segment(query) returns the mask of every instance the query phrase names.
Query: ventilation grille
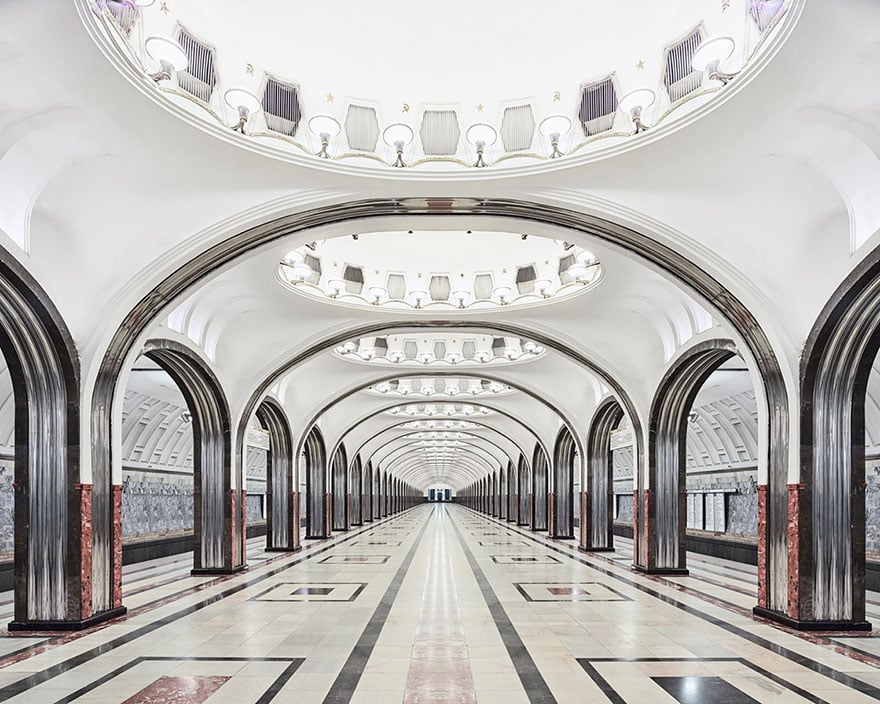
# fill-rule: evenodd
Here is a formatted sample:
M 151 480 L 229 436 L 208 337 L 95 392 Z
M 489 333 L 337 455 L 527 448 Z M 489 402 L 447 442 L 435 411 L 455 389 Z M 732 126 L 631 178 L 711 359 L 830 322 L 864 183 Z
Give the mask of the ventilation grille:
M 784 6 L 784 0 L 753 0 L 749 5 L 749 13 L 761 33 L 763 33 L 773 26 L 776 19 L 780 16 Z
M 535 121 L 531 104 L 507 107 L 503 114 L 500 133 L 505 152 L 516 152 L 530 149 L 534 137 Z
M 451 287 L 449 279 L 447 276 L 432 276 L 429 285 L 429 293 L 432 301 L 448 301 L 451 291 Z
M 268 129 L 292 137 L 296 133 L 302 118 L 302 109 L 299 85 L 285 81 L 267 74 L 264 93 L 261 101 Z
M 386 286 L 389 298 L 394 299 L 403 299 L 406 294 L 406 284 L 405 277 L 400 274 L 389 274 L 387 278 Z
M 403 349 L 405 358 L 409 360 L 415 360 L 418 353 L 418 347 L 416 341 L 409 340 L 404 343 Z
M 493 279 L 491 274 L 477 274 L 474 279 L 474 295 L 477 300 L 487 300 L 491 298 L 493 287 Z
M 188 58 L 188 65 L 185 70 L 177 74 L 179 87 L 204 102 L 209 102 L 217 81 L 215 64 L 216 52 L 215 48 L 200 40 L 182 25 L 178 25 L 175 38 L 182 47 Z
M 665 69 L 663 81 L 672 102 L 679 100 L 698 89 L 702 83 L 703 73 L 694 70 L 692 66 L 693 56 L 705 37 L 705 29 L 701 23 L 683 39 L 667 47 L 664 53 Z
M 476 344 L 472 341 L 465 341 L 462 346 L 462 356 L 466 359 L 473 359 L 476 353 Z
M 506 348 L 506 343 L 504 338 L 497 337 L 493 339 L 491 348 L 493 353 L 495 357 L 503 356 Z
M 456 153 L 460 137 L 460 130 L 455 110 L 426 110 L 423 116 L 419 133 L 424 153 L 430 156 L 450 156 Z
M 534 290 L 534 283 L 537 278 L 536 270 L 534 265 L 529 265 L 522 267 L 518 267 L 516 277 L 516 282 L 517 288 L 520 294 L 532 293 Z
M 360 294 L 363 289 L 364 280 L 362 268 L 349 265 L 344 266 L 342 277 L 346 284 L 346 289 L 348 293 L 356 294 Z
M 579 120 L 585 137 L 602 133 L 612 128 L 618 105 L 618 94 L 613 74 L 592 83 L 586 83 L 581 86 L 580 105 L 578 113 Z
M 379 134 L 379 127 L 375 109 L 365 106 L 351 105 L 348 109 L 345 121 L 345 128 L 347 140 L 350 148 L 354 150 L 372 152 L 376 150 Z
M 133 28 L 140 18 L 140 8 L 131 2 L 125 1 L 110 0 L 105 6 L 115 21 L 117 25 L 127 38 L 129 37 Z
M 433 348 L 433 352 L 435 359 L 442 360 L 445 358 L 447 352 L 446 345 L 444 341 L 436 341 Z
M 387 353 L 388 347 L 387 339 L 383 337 L 379 337 L 375 339 L 374 348 L 378 357 L 385 357 Z

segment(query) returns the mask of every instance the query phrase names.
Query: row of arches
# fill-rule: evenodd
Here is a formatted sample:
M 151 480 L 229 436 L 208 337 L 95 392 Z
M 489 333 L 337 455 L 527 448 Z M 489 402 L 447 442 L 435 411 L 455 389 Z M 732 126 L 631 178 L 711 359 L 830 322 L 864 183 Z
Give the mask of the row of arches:
M 542 205 L 480 202 L 480 214 L 538 219 L 609 238 L 666 271 L 712 301 L 740 335 L 758 367 L 766 410 L 769 456 L 761 459 L 767 473 L 759 488 L 759 606 L 761 613 L 805 627 L 864 627 L 864 395 L 867 373 L 880 345 L 877 323 L 880 298 L 878 253 L 871 254 L 840 287 L 822 313 L 804 347 L 799 387 L 791 396 L 799 399 L 800 461 L 789 473 L 788 396 L 776 360 L 757 321 L 731 294 L 685 259 L 640 234 L 573 213 L 549 212 Z M 223 252 L 212 252 L 209 267 L 196 260 L 170 277 L 161 294 L 148 296 L 131 313 L 112 342 L 95 388 L 91 432 L 81 435 L 79 362 L 73 340 L 48 296 L 12 257 L 3 252 L 0 272 L 0 346 L 12 373 L 16 407 L 15 508 L 16 627 L 81 626 L 120 612 L 118 519 L 121 490 L 111 481 L 111 420 L 114 394 L 125 357 L 164 302 L 183 292 L 203 275 L 255 245 L 289 233 L 291 222 L 230 238 Z M 675 415 L 686 399 L 680 379 L 652 418 L 645 483 L 637 487 L 635 528 L 640 564 L 647 569 L 681 569 L 681 508 L 673 487 Z M 198 498 L 199 524 L 210 518 L 219 522 L 205 527 L 198 553 L 203 569 L 236 569 L 243 555 L 242 502 L 225 483 L 238 463 L 221 454 L 233 429 L 205 421 L 200 438 L 217 437 L 198 471 L 208 476 L 224 467 L 222 482 Z M 169 350 L 154 351 L 184 381 L 192 378 L 209 386 Z M 79 449 L 83 440 L 91 444 L 92 484 L 80 482 Z M 334 222 L 361 217 L 363 204 L 351 204 L 353 211 L 320 213 L 319 222 Z M 680 376 L 697 380 L 710 364 L 705 359 Z M 537 342 L 571 355 L 552 340 L 534 334 Z M 620 405 L 632 416 L 624 391 L 615 387 Z M 637 442 L 645 444 L 637 419 L 631 416 Z M 387 204 L 389 216 L 400 215 L 401 203 Z M 370 209 L 373 215 L 384 213 L 381 202 Z M 639 467 L 645 466 L 642 448 L 637 449 Z M 536 512 L 532 520 L 540 525 L 541 501 Z M 208 402 L 193 393 L 193 404 Z M 265 395 L 260 388 L 254 410 Z

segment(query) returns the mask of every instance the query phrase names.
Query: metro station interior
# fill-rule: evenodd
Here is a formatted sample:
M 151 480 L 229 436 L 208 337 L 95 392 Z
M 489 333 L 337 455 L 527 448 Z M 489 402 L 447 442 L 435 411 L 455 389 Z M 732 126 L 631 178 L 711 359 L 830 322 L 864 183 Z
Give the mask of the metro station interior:
M 654 0 L 650 2 L 452 0 L 423 7 L 392 0 L 309 3 L 176 0 L 2 0 L 0 11 L 0 599 L 0 702 L 320 704 L 858 703 L 880 700 L 880 97 L 880 4 L 864 0 Z

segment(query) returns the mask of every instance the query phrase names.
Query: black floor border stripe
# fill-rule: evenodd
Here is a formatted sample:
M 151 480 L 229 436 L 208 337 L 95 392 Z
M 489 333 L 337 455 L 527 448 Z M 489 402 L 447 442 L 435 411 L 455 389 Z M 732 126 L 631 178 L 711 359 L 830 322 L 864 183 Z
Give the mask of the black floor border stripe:
M 224 599 L 318 555 L 322 554 L 356 538 L 363 531 L 359 531 L 305 554 L 296 553 L 297 557 L 282 563 L 262 574 L 164 617 L 65 660 L 0 688 L 0 702 L 5 701 L 35 686 L 46 682 L 121 646 L 131 642 L 162 627 Z M 373 526 L 392 521 L 413 509 L 409 509 L 400 514 L 384 519 Z
M 624 583 L 665 603 L 704 620 L 750 642 L 837 682 L 876 699 L 880 701 L 880 688 L 822 664 L 810 658 L 729 623 L 662 593 L 588 561 L 539 538 L 516 529 L 524 537 L 587 567 L 611 578 Z M 467 507 L 462 507 L 489 521 L 498 523 L 497 520 Z
M 474 555 L 466 543 L 459 529 L 445 505 L 443 505 L 444 512 L 449 516 L 450 521 L 492 617 L 528 698 L 531 704 L 556 704 L 557 700 L 551 691 L 496 595 Z
M 409 569 L 419 546 L 430 523 L 429 519 L 433 512 L 432 510 L 424 519 L 424 523 L 412 545 L 409 549 L 353 649 L 324 699 L 322 704 L 348 704 L 352 698 L 368 661 L 377 642 L 405 576 Z

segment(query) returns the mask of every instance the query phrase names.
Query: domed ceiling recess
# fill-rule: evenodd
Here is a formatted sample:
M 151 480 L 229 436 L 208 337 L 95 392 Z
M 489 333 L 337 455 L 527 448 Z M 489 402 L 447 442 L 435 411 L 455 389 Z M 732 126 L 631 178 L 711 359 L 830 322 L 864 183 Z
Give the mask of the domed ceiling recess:
M 435 378 L 431 377 L 412 377 L 381 382 L 368 388 L 369 393 L 390 397 L 426 398 L 431 397 L 451 397 L 460 395 L 476 397 L 481 397 L 505 395 L 510 393 L 514 390 L 504 384 L 476 377 L 448 377 L 444 376 Z
M 353 362 L 397 366 L 430 366 L 440 368 L 520 363 L 537 359 L 546 354 L 546 349 L 533 341 L 515 337 L 502 337 L 465 333 L 436 333 L 418 332 L 418 333 L 359 338 L 345 342 L 334 349 L 334 355 Z
M 518 233 L 475 231 L 401 231 L 371 233 L 315 241 L 289 252 L 278 266 L 277 275 L 282 282 L 298 293 L 337 303 L 392 308 L 399 310 L 452 311 L 547 303 L 582 293 L 600 280 L 602 268 L 598 260 L 590 252 L 565 241 Z
M 280 156 L 317 158 L 383 169 L 393 166 L 445 169 L 523 165 L 576 153 L 592 153 L 629 141 L 645 128 L 661 127 L 705 105 L 771 45 L 791 0 L 655 0 L 639 3 L 602 0 L 548 0 L 539 6 L 502 0 L 449 0 L 428 10 L 403 0 L 312 2 L 265 0 L 259 3 L 192 0 L 76 0 L 94 11 L 82 15 L 99 30 L 93 35 L 122 70 L 139 75 L 176 114 L 219 130 L 237 130 L 249 144 Z

